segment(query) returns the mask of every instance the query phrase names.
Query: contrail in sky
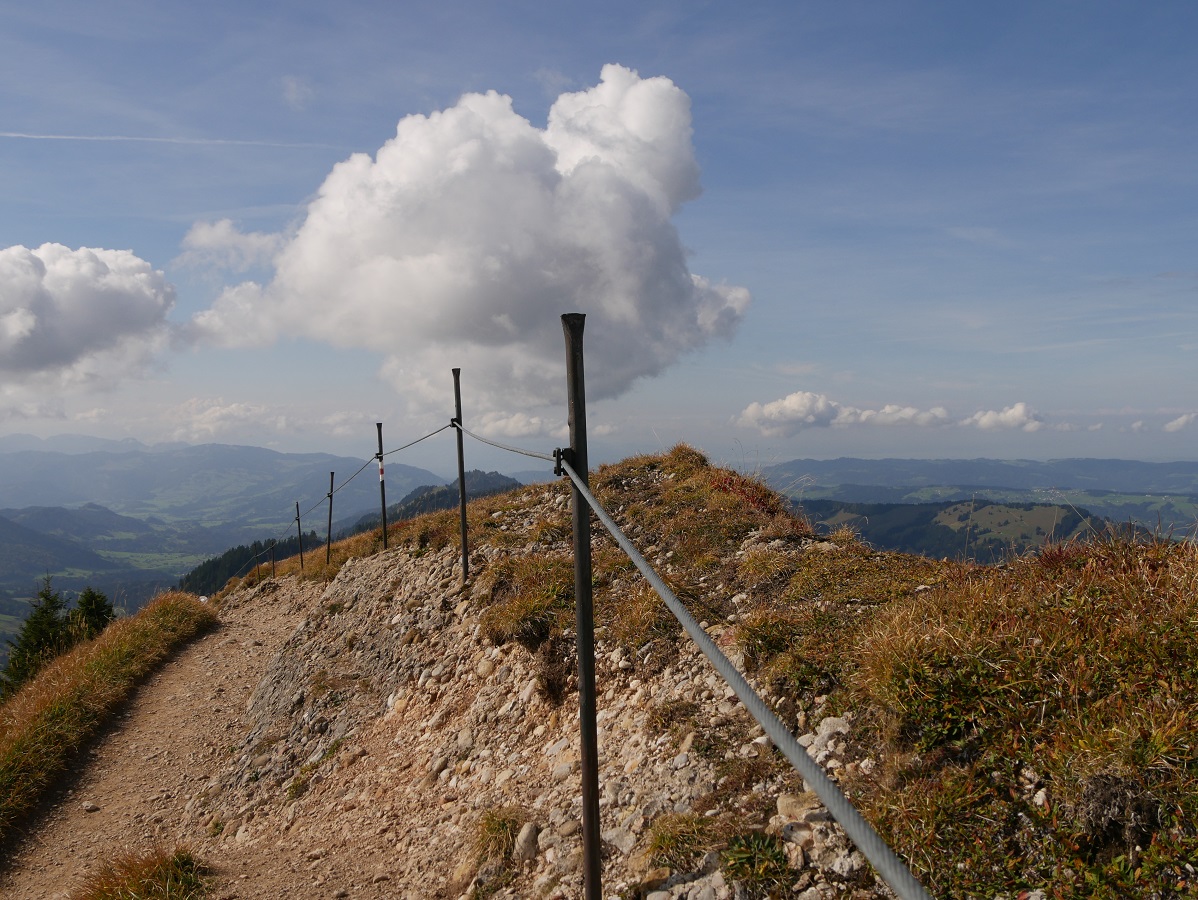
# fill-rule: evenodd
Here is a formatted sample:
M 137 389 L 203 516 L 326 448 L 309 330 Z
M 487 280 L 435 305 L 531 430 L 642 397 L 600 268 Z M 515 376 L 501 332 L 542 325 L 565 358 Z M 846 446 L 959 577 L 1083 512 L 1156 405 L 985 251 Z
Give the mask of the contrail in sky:
M 269 141 L 210 138 L 157 137 L 122 135 L 87 135 L 39 134 L 2 131 L 0 138 L 31 140 L 63 141 L 112 142 L 132 142 L 189 145 L 217 145 L 299 149 L 330 149 L 345 150 L 342 146 L 314 143 L 276 142 Z

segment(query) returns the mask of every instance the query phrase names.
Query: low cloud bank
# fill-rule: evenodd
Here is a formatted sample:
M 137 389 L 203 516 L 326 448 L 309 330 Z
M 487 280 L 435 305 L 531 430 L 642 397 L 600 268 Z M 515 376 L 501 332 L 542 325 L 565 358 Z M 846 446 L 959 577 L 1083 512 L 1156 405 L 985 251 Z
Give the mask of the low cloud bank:
M 857 425 L 935 427 L 955 424 L 985 430 L 1018 430 L 1033 432 L 1043 427 L 1042 417 L 1022 401 L 999 411 L 979 411 L 964 419 L 954 421 L 946 409 L 939 406 L 924 410 L 909 406 L 890 404 L 875 410 L 857 408 L 840 403 L 822 394 L 800 391 L 767 403 L 752 402 L 742 412 L 737 420 L 738 425 L 757 429 L 766 436 L 789 437 L 811 428 L 845 427 Z
M 876 410 L 860 409 L 829 399 L 826 395 L 800 391 L 768 403 L 751 403 L 740 415 L 738 422 L 741 426 L 758 428 L 766 436 L 792 436 L 808 428 L 838 427 L 867 424 L 878 425 L 910 425 L 927 427 L 950 424 L 948 411 L 941 407 L 921 411 L 914 407 L 891 404 Z

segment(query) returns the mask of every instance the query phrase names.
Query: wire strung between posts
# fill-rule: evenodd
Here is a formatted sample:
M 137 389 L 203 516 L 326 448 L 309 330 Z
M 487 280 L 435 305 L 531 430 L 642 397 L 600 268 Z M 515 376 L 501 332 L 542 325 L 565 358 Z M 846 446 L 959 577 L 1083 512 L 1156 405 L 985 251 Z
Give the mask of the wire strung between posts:
M 452 427 L 456 424 L 452 422 L 411 442 L 384 454 L 386 456 L 407 449 Z M 344 488 L 366 469 L 377 461 L 377 456 L 363 463 L 360 469 L 335 488 L 330 493 L 335 494 Z M 259 559 L 265 556 L 270 547 L 268 546 L 250 560 L 234 577 L 242 577 L 241 573 L 257 565 Z M 324 505 L 329 498 L 327 493 L 322 499 L 318 501 L 298 517 L 300 520 Z M 282 538 L 273 538 L 276 544 Z M 552 456 L 544 458 L 552 460 Z
M 776 746 L 794 766 L 848 835 L 901 900 L 931 900 L 930 896 L 905 865 L 861 815 L 750 685 L 636 549 L 590 492 L 586 485 L 566 460 L 562 457 L 558 461 L 575 487 L 603 524 L 664 601 L 674 616 L 761 726 Z
M 386 452 L 383 456 L 388 456 L 392 454 L 409 448 L 417 444 L 442 432 L 454 425 L 452 422 L 432 432 L 405 445 Z
M 452 421 L 448 427 L 454 427 L 460 430 L 464 434 L 480 442 L 502 450 L 550 462 L 554 462 L 554 457 L 550 455 L 522 449 L 506 445 L 483 437 L 472 432 L 465 428 L 455 421 Z

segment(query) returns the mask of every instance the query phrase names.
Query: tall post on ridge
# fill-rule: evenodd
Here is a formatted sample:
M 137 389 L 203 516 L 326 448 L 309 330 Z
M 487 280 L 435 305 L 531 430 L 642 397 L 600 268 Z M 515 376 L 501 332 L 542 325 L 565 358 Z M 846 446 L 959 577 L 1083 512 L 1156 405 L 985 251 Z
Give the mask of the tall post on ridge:
M 296 503 L 296 516 L 300 564 L 302 573 L 304 570 L 303 542 L 301 518 L 300 515 L 300 505 L 298 501 Z
M 575 485 L 572 489 L 572 521 L 573 529 L 577 651 L 579 683 L 582 799 L 582 822 L 584 893 L 586 900 L 598 900 L 602 897 L 598 774 L 597 713 L 590 524 L 590 508 Z M 570 464 L 581 480 L 589 486 L 588 471 L 583 346 L 584 314 L 572 313 L 561 316 L 566 345 Z
M 454 423 L 456 423 L 459 491 L 462 577 L 463 586 L 467 583 L 469 574 L 467 520 L 467 495 L 465 482 L 463 424 L 460 383 L 460 368 L 452 368 L 454 383 L 455 407 Z
M 326 538 L 326 566 L 330 564 L 331 560 L 331 530 L 333 518 L 333 512 L 334 472 L 330 472 L 330 486 L 328 494 L 328 524 Z
M 376 457 L 378 462 L 380 490 L 382 533 L 383 549 L 386 550 L 388 545 L 387 529 L 386 501 L 384 475 L 382 424 L 377 423 L 378 440 L 378 450 Z

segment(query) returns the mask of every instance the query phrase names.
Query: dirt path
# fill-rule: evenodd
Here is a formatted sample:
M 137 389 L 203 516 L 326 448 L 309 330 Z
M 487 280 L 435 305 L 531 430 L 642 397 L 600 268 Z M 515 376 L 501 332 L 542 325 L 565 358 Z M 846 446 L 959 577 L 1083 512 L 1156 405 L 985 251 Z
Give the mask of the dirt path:
M 308 604 L 320 594 L 321 585 L 280 592 L 253 606 L 223 611 L 220 627 L 182 650 L 141 687 L 122 716 L 92 748 L 86 769 L 54 802 L 10 860 L 0 860 L 0 896 L 8 900 L 43 900 L 66 897 L 105 861 L 120 853 L 196 842 L 196 825 L 187 805 L 228 762 L 230 750 L 246 733 L 244 718 L 247 702 L 272 656 L 296 626 Z M 234 896 L 227 886 L 241 877 L 238 873 L 220 872 L 222 885 L 216 895 Z M 221 860 L 205 860 L 219 868 Z

